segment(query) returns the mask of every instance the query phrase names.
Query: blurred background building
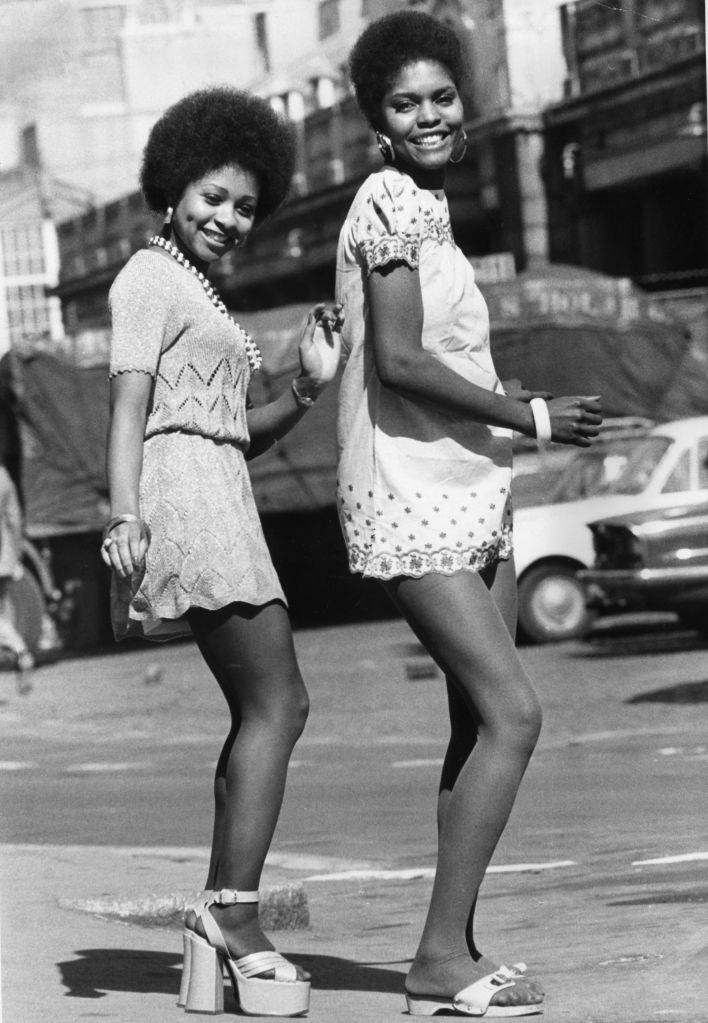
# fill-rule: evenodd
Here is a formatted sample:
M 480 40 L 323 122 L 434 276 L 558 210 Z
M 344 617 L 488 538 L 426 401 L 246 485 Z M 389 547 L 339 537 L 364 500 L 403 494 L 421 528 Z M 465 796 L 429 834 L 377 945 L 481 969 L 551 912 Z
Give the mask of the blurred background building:
M 337 232 L 358 184 L 380 161 L 371 132 L 358 113 L 347 79 L 346 58 L 354 38 L 368 20 L 403 6 L 426 10 L 455 28 L 468 57 L 469 75 L 464 92 L 470 145 L 464 162 L 450 171 L 448 191 L 457 242 L 476 263 L 482 282 L 552 262 L 571 263 L 630 278 L 652 289 L 707 287 L 706 229 L 705 31 L 701 0 L 634 0 L 616 7 L 592 0 L 270 0 L 8 0 L 0 12 L 0 171 L 43 176 L 42 223 L 50 285 L 57 265 L 66 331 L 105 343 L 107 287 L 120 266 L 154 229 L 135 190 L 141 151 L 150 126 L 167 105 L 194 88 L 224 81 L 259 92 L 294 123 L 299 143 L 298 167 L 289 204 L 240 252 L 215 269 L 220 289 L 235 310 L 266 308 L 331 294 Z M 55 342 L 60 331 L 52 306 L 34 321 Z M 11 344 L 10 313 L 0 308 L 0 352 Z M 62 201 L 67 189 L 84 204 L 79 216 Z M 28 236 L 39 231 L 36 211 L 26 207 Z M 0 218 L 7 220 L 4 186 Z M 51 223 L 58 227 L 58 243 L 53 242 Z
M 107 294 L 116 273 L 158 226 L 137 189 L 137 175 L 147 131 L 167 106 L 198 86 L 227 83 L 257 91 L 292 122 L 299 147 L 290 200 L 240 249 L 214 266 L 213 277 L 226 302 L 260 341 L 268 361 L 254 386 L 277 389 L 292 371 L 292 336 L 305 303 L 333 296 L 337 235 L 355 191 L 381 161 L 372 132 L 357 110 L 347 75 L 347 52 L 366 22 L 403 7 L 425 10 L 455 29 L 467 58 L 468 76 L 463 88 L 469 146 L 463 162 L 449 168 L 446 186 L 456 240 L 474 266 L 493 315 L 492 340 L 506 375 L 531 375 L 534 354 L 579 372 L 578 347 L 557 339 L 568 326 L 612 382 L 621 378 L 627 401 L 615 414 L 661 415 L 655 396 L 671 386 L 677 416 L 708 412 L 708 296 L 705 17 L 701 0 L 421 0 L 2 0 L 0 18 L 0 421 L 13 403 L 27 539 L 34 545 L 34 570 L 24 578 L 40 582 L 45 596 L 25 594 L 26 617 L 38 621 L 47 602 L 69 645 L 90 645 L 107 630 L 106 585 L 96 539 L 107 513 L 103 466 L 108 399 L 106 369 L 110 335 Z M 284 584 L 302 577 L 301 551 L 320 550 L 324 603 L 352 603 L 332 499 L 335 397 L 333 388 L 296 436 L 252 466 L 257 500 Z M 663 362 L 641 356 L 651 333 L 662 332 Z M 529 301 L 541 320 L 530 330 Z M 510 349 L 509 331 L 521 339 Z

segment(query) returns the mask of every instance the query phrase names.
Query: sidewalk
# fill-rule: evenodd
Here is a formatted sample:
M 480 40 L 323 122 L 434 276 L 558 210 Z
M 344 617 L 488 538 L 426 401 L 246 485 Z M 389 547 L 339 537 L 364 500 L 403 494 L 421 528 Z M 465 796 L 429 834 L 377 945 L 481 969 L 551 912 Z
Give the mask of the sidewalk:
M 47 847 L 3 852 L 3 1023 L 69 1023 L 88 1018 L 134 1023 L 165 1023 L 182 1017 L 175 1003 L 179 984 L 181 940 L 176 926 L 154 926 L 148 911 L 144 927 L 61 907 L 59 903 L 91 898 L 135 902 L 137 895 L 162 897 L 187 892 L 195 868 L 194 858 L 71 848 Z M 491 875 L 485 884 L 481 921 L 498 948 L 538 950 L 528 965 L 537 972 L 541 961 L 548 998 L 544 1018 L 549 1023 L 705 1023 L 705 939 L 668 903 L 662 913 L 648 903 L 644 916 L 652 924 L 628 936 L 625 917 L 614 907 L 638 896 L 636 883 L 583 875 L 571 869 L 562 875 Z M 311 1020 L 315 1023 L 380 1023 L 406 1018 L 401 986 L 422 920 L 430 885 L 427 879 L 306 883 L 310 927 L 273 933 L 278 948 L 313 974 Z M 264 887 L 292 880 L 267 869 Z M 226 1012 L 235 1012 L 232 996 L 227 991 Z

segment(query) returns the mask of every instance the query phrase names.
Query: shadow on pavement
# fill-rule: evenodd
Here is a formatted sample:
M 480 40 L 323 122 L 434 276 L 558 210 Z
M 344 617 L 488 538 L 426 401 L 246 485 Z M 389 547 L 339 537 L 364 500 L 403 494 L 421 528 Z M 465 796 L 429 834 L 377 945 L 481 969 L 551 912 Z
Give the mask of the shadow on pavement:
M 181 972 L 181 955 L 177 953 L 128 949 L 94 948 L 77 950 L 75 959 L 57 963 L 66 997 L 89 999 L 104 998 L 108 992 L 152 993 L 178 996 Z M 313 990 L 366 991 L 401 994 L 408 963 L 361 963 L 332 956 L 289 954 L 288 958 L 313 975 Z M 228 982 L 225 988 L 225 1011 L 234 1011 L 233 998 Z M 390 965 L 405 967 L 402 971 L 385 968 Z
M 298 955 L 289 953 L 287 958 L 312 974 L 312 990 L 374 991 L 372 992 L 403 994 L 405 976 L 408 971 L 409 961 L 402 960 L 393 963 L 361 962 L 325 955 Z M 385 966 L 403 966 L 402 971 L 385 968 Z
M 634 627 L 608 629 L 590 635 L 579 648 L 573 649 L 572 656 L 580 658 L 612 658 L 677 653 L 708 648 L 707 640 L 693 631 L 675 625 L 671 626 Z
M 110 991 L 174 994 L 176 999 L 179 989 L 182 956 L 178 953 L 112 948 L 94 948 L 75 951 L 77 958 L 57 964 L 67 997 L 94 999 L 102 998 Z
M 654 703 L 687 704 L 708 703 L 708 680 L 692 682 L 685 682 L 644 693 L 634 696 L 625 701 L 627 704 Z

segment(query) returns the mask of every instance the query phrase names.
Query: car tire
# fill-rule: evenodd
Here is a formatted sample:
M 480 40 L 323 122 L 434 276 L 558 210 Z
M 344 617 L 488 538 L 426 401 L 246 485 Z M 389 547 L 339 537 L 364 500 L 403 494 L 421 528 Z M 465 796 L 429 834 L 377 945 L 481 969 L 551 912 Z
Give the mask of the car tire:
M 45 610 L 45 601 L 41 587 L 31 572 L 25 570 L 19 578 L 10 582 L 7 591 L 7 600 L 14 625 L 24 640 L 27 647 L 32 653 L 36 653 L 42 632 L 42 627 Z
M 708 608 L 694 608 L 679 612 L 679 620 L 686 627 L 696 631 L 703 637 L 708 637 Z
M 546 562 L 526 571 L 519 582 L 518 593 L 518 613 L 519 639 L 534 643 L 546 643 L 581 638 L 586 635 L 597 613 L 587 607 L 584 587 L 575 574 L 583 566 L 557 562 Z

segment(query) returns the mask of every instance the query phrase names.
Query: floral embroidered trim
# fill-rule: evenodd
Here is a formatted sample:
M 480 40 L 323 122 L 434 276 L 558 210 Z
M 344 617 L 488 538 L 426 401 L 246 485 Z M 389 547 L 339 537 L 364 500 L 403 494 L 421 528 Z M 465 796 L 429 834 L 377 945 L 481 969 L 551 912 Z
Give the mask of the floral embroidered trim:
M 376 239 L 365 239 L 360 244 L 362 254 L 369 271 L 393 261 L 401 260 L 407 263 L 411 269 L 416 269 L 419 264 L 420 239 L 418 235 L 409 235 L 386 236 Z
M 441 244 L 448 242 L 454 245 L 454 237 L 449 219 L 436 216 L 433 211 L 428 209 L 423 212 L 423 226 L 419 236 L 421 241 L 428 237 Z
M 384 580 L 389 580 L 398 576 L 419 577 L 431 573 L 451 575 L 461 570 L 479 571 L 494 561 L 508 559 L 513 552 L 512 529 L 511 525 L 503 525 L 498 540 L 462 551 L 443 548 L 434 552 L 413 551 L 402 554 L 379 554 L 372 556 L 362 547 L 355 545 L 349 547 L 349 571 Z

